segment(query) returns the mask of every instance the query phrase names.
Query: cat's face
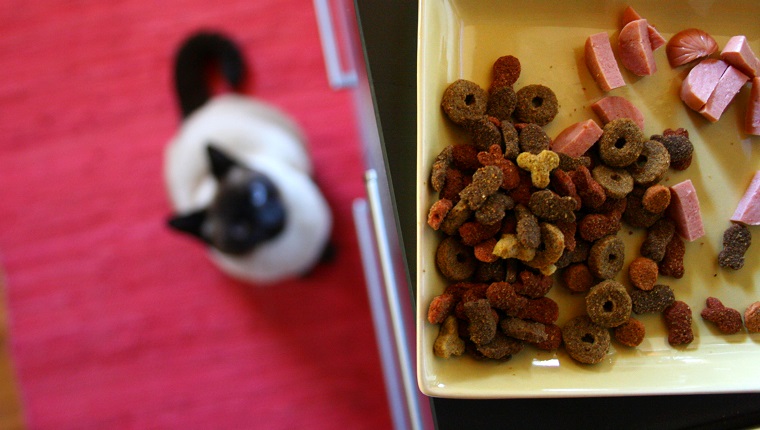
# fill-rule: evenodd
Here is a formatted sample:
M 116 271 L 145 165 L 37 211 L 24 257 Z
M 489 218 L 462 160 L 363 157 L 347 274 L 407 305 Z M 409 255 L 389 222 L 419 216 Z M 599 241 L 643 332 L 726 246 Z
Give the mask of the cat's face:
M 208 152 L 212 172 L 218 183 L 218 190 L 216 196 L 207 208 L 187 214 L 178 215 L 169 220 L 169 226 L 197 237 L 220 251 L 227 254 L 240 255 L 250 252 L 258 245 L 276 236 L 281 232 L 285 225 L 286 213 L 279 191 L 275 185 L 267 176 L 246 167 L 212 145 L 208 145 Z

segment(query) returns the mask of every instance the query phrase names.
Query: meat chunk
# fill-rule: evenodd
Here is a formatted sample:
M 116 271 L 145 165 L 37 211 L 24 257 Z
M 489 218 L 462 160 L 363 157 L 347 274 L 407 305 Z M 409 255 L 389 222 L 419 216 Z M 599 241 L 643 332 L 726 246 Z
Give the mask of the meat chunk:
M 647 31 L 648 29 L 648 34 L 652 48 L 652 50 L 656 50 L 661 47 L 667 43 L 666 39 L 659 33 L 654 26 L 648 24 Z M 620 27 L 623 27 L 630 22 L 641 19 L 643 18 L 629 5 L 624 11 L 621 17 Z
M 687 180 L 670 187 L 671 193 L 671 202 L 668 210 L 668 214 L 675 224 L 677 233 L 684 239 L 688 241 L 692 241 L 704 236 L 705 233 L 702 221 L 699 202 L 696 192 L 691 180 Z
M 695 66 L 689 73 L 682 83 L 681 88 L 680 96 L 684 103 L 692 109 L 698 111 L 702 109 L 715 89 L 721 77 L 728 67 L 728 63 L 721 60 L 711 59 L 705 59 Z
M 646 19 L 639 19 L 626 24 L 620 32 L 618 41 L 621 61 L 624 67 L 633 73 L 639 76 L 648 76 L 656 73 L 656 65 L 651 44 L 648 33 L 648 23 Z
M 562 153 L 575 158 L 584 154 L 601 136 L 603 132 L 602 128 L 593 120 L 589 119 L 572 125 L 563 130 L 554 140 L 551 145 L 551 149 L 555 152 Z
M 743 85 L 750 79 L 738 69 L 729 65 L 719 80 L 713 92 L 710 96 L 705 105 L 699 112 L 711 122 L 717 122 L 722 114 L 729 104 L 740 90 Z
M 760 77 L 755 77 L 752 81 L 752 86 L 749 103 L 747 110 L 746 116 L 745 131 L 747 134 L 760 135 Z
M 609 37 L 606 32 L 601 32 L 588 37 L 585 46 L 585 61 L 590 73 L 601 89 L 606 92 L 616 88 L 626 86 L 621 74 L 610 44 Z
M 741 72 L 750 77 L 756 77 L 760 71 L 760 61 L 751 48 L 745 36 L 740 35 L 738 36 L 733 36 L 726 44 L 720 55 L 721 59 L 740 70 Z
M 631 119 L 637 124 L 640 129 L 644 130 L 644 116 L 631 102 L 624 98 L 619 96 L 609 96 L 603 98 L 591 105 L 592 110 L 598 115 L 604 125 L 617 118 L 627 118 Z
M 704 58 L 712 54 L 718 50 L 718 45 L 714 38 L 704 31 L 696 28 L 689 28 L 676 33 L 668 42 L 666 48 L 666 54 L 671 67 L 677 67 L 699 59 Z
M 734 213 L 731 218 L 731 221 L 737 222 L 748 225 L 760 225 L 760 171 L 757 171 L 745 193 L 741 199 Z

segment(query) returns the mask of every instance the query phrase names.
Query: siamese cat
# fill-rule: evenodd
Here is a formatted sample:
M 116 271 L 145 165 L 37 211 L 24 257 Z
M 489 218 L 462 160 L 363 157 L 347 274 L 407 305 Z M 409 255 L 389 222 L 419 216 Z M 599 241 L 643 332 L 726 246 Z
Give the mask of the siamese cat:
M 175 84 L 183 119 L 178 131 L 168 144 L 165 153 L 165 178 L 167 190 L 176 213 L 168 220 L 171 227 L 199 239 L 208 246 L 211 259 L 223 271 L 236 278 L 255 283 L 267 284 L 306 274 L 325 256 L 332 228 L 332 214 L 324 197 L 312 178 L 313 168 L 306 148 L 304 136 L 295 122 L 282 112 L 262 101 L 239 94 L 245 74 L 241 52 L 231 40 L 220 34 L 203 32 L 193 35 L 181 45 L 175 60 Z M 217 67 L 233 93 L 211 96 L 208 72 L 210 67 Z

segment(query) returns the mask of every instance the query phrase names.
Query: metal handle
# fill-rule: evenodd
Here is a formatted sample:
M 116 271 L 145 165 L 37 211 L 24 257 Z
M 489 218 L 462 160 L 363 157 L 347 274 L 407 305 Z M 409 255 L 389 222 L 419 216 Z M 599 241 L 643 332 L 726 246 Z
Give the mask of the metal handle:
M 404 314 L 402 310 L 396 274 L 393 264 L 392 254 L 385 223 L 385 219 L 382 212 L 381 199 L 376 170 L 370 169 L 365 174 L 365 182 L 371 217 L 374 229 L 381 271 L 383 278 L 396 346 L 397 356 L 409 414 L 410 422 L 413 429 L 423 429 L 424 427 L 420 411 L 419 399 L 415 382 L 413 361 L 410 356 Z
M 336 16 L 333 20 L 334 15 L 331 10 L 331 0 L 314 0 L 314 5 L 320 37 L 329 83 L 333 89 L 353 88 L 357 85 L 358 79 L 350 49 L 347 49 L 350 41 L 347 38 L 347 26 L 346 11 L 339 12 L 339 16 Z M 345 56 L 344 61 L 341 61 L 341 50 L 339 46 L 338 34 L 336 31 L 336 24 L 345 31 L 342 32 L 344 38 L 343 51 Z M 344 62 L 347 66 L 345 70 L 343 66 Z

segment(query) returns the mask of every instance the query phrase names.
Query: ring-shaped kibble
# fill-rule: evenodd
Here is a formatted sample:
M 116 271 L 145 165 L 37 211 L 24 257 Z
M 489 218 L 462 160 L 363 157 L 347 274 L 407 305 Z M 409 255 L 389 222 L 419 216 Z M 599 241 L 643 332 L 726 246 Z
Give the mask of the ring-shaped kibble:
M 611 340 L 609 330 L 596 324 L 586 315 L 582 315 L 569 320 L 562 328 L 562 336 L 566 351 L 572 358 L 581 363 L 588 364 L 595 364 L 601 362 L 608 352 Z
M 600 139 L 599 146 L 599 155 L 603 162 L 609 166 L 614 167 L 625 167 L 636 161 L 642 151 L 646 138 L 635 122 L 628 118 L 618 118 L 606 124 L 603 129 L 603 133 Z
M 592 170 L 592 176 L 603 188 L 607 197 L 615 199 L 621 199 L 626 197 L 633 189 L 634 181 L 631 175 L 628 171 L 622 169 L 599 165 Z
M 632 308 L 632 303 L 631 298 L 623 285 L 616 281 L 609 279 L 601 282 L 590 289 L 586 296 L 586 308 L 589 316 L 593 322 L 603 327 L 610 328 L 616 327 L 628 321 L 630 317 Z
M 543 85 L 533 84 L 524 87 L 517 91 L 516 95 L 517 99 L 515 110 L 516 119 L 520 122 L 537 124 L 542 127 L 552 121 L 558 112 L 558 101 L 554 92 L 549 88 Z
M 511 117 L 516 105 L 516 94 L 511 86 L 503 86 L 494 88 L 489 91 L 487 107 L 486 113 L 502 121 L 508 121 Z
M 669 153 L 663 144 L 655 140 L 647 140 L 644 144 L 640 154 L 635 161 L 631 164 L 627 168 L 636 184 L 645 186 L 659 182 L 665 174 L 669 166 L 671 161 Z
M 472 248 L 465 245 L 456 237 L 450 236 L 441 241 L 436 252 L 436 264 L 442 275 L 449 280 L 457 282 L 465 280 L 471 276 L 475 271 L 477 267 L 477 262 Z
M 557 262 L 562 255 L 565 247 L 564 235 L 560 229 L 549 223 L 540 223 L 541 235 L 541 244 L 538 249 L 535 256 L 532 260 L 524 262 L 527 266 L 537 269 L 544 269 Z
M 609 235 L 595 242 L 590 249 L 588 259 L 588 265 L 591 272 L 597 279 L 612 279 L 622 270 L 624 262 L 624 245 L 622 240 L 614 235 Z
M 487 92 L 475 83 L 467 80 L 459 79 L 448 86 L 444 92 L 442 99 L 441 105 L 445 113 L 453 123 L 464 125 L 469 122 L 476 121 L 485 115 L 487 107 L 488 97 Z

